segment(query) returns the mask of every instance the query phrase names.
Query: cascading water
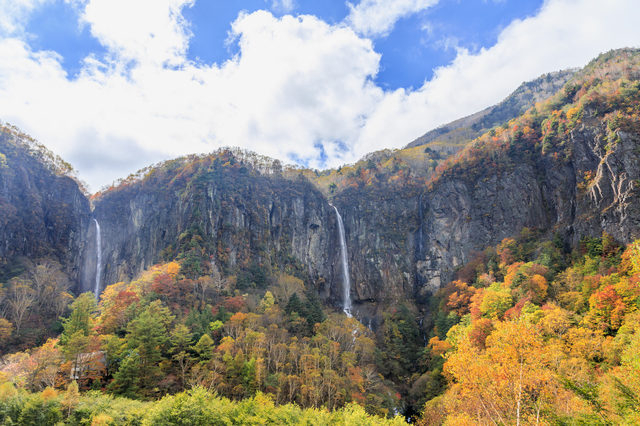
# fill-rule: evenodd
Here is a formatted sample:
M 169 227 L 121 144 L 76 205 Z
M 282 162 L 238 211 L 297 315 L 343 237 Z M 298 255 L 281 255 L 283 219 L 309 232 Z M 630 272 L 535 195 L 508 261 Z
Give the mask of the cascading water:
M 338 210 L 335 206 L 330 204 L 335 211 L 337 217 L 340 242 L 340 253 L 343 277 L 343 311 L 348 317 L 352 317 L 351 308 L 352 310 L 352 305 L 350 291 L 351 287 L 349 275 L 349 271 L 347 250 L 343 220 Z
M 101 287 L 100 286 L 101 282 L 100 278 L 101 274 L 102 263 L 101 246 L 101 232 L 99 223 L 94 217 L 93 221 L 95 222 L 96 232 L 96 269 L 95 282 L 94 295 L 96 299 L 99 299 Z
M 426 333 L 424 332 L 423 325 L 423 319 L 425 318 L 420 318 L 419 323 L 419 330 L 421 335 L 422 335 L 424 343 L 425 348 L 426 347 L 428 346 L 428 342 Z

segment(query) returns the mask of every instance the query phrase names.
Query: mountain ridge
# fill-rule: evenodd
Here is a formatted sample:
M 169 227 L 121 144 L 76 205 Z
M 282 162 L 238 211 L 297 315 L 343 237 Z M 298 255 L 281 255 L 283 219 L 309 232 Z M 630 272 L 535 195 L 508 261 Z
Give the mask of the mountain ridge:
M 599 173 L 601 191 L 597 197 L 585 198 L 577 189 L 587 173 L 614 167 L 630 182 L 639 174 L 636 161 L 623 160 L 633 149 L 637 135 L 613 128 L 607 111 L 599 112 L 590 97 L 607 97 L 611 84 L 619 84 L 627 69 L 636 69 L 638 54 L 636 50 L 623 50 L 599 59 L 576 75 L 581 76 L 543 104 L 540 112 L 534 108 L 511 123 L 488 132 L 455 155 L 440 161 L 432 172 L 421 175 L 413 173 L 411 167 L 393 162 L 382 156 L 380 161 L 368 160 L 360 165 L 331 172 L 343 176 L 343 182 L 327 192 L 313 191 L 305 182 L 326 178 L 326 174 L 305 170 L 293 170 L 262 175 L 246 161 L 208 155 L 177 168 L 166 180 L 187 199 L 171 206 L 176 215 L 173 221 L 163 221 L 152 211 L 155 190 L 149 180 L 123 185 L 138 192 L 114 205 L 116 197 L 106 193 L 94 200 L 99 219 L 108 203 L 114 211 L 123 211 L 125 220 L 105 224 L 105 235 L 118 233 L 122 229 L 146 229 L 143 240 L 134 239 L 133 254 L 142 247 L 158 246 L 138 261 L 129 273 L 109 275 L 107 281 L 128 276 L 153 263 L 172 238 L 186 231 L 193 211 L 199 214 L 200 232 L 198 236 L 218 251 L 208 251 L 226 268 L 233 264 L 241 251 L 247 260 L 253 252 L 260 261 L 273 258 L 286 239 L 291 259 L 270 265 L 302 270 L 301 277 L 315 282 L 316 290 L 326 299 L 337 305 L 339 280 L 337 259 L 330 255 L 336 245 L 335 220 L 327 206 L 329 198 L 339 209 L 345 224 L 353 285 L 352 296 L 362 315 L 375 318 L 381 302 L 385 305 L 398 300 L 422 300 L 452 278 L 455 270 L 468 260 L 471 252 L 493 244 L 528 227 L 558 231 L 574 247 L 581 236 L 599 234 L 604 229 L 626 244 L 635 232 L 636 208 L 628 194 L 634 189 L 625 187 L 623 192 L 606 190 L 617 185 L 616 174 Z M 224 175 L 224 169 L 250 187 L 259 179 L 275 188 L 261 204 L 254 206 L 230 192 L 219 203 L 212 194 L 220 194 L 211 174 Z M 248 236 L 240 247 L 225 236 L 228 228 Z M 165 239 L 157 229 L 169 229 L 181 222 L 173 237 Z M 592 73 L 609 72 L 609 87 Z M 616 58 L 624 58 L 632 63 L 617 71 Z M 613 133 L 622 141 L 615 147 L 607 142 Z M 209 193 L 209 201 L 200 199 L 197 209 L 190 201 Z M 132 256 L 127 254 L 108 263 L 118 265 Z M 199 182 L 199 189 L 188 191 L 192 181 Z M 144 221 L 150 217 L 158 217 L 154 226 Z M 286 191 L 292 198 L 279 191 L 288 186 L 295 189 Z M 311 249 L 308 241 L 323 241 Z M 625 210 L 625 217 L 615 215 L 617 210 Z
M 248 400 L 262 390 L 279 405 L 294 402 L 302 406 L 338 409 L 353 401 L 365 406 L 367 412 L 385 416 L 401 411 L 409 418 L 424 407 L 423 422 L 465 421 L 479 414 L 477 404 L 489 400 L 504 419 L 521 419 L 520 405 L 526 418 L 563 419 L 580 415 L 591 421 L 602 413 L 579 400 L 596 384 L 612 395 L 593 397 L 613 406 L 622 400 L 607 379 L 635 386 L 625 375 L 640 340 L 629 344 L 639 305 L 640 197 L 640 49 L 623 49 L 601 55 L 579 71 L 551 97 L 528 108 L 524 113 L 488 130 L 445 158 L 427 145 L 372 153 L 355 164 L 324 172 L 284 166 L 278 161 L 239 149 L 221 149 L 211 154 L 187 156 L 153 165 L 88 198 L 62 161 L 8 126 L 0 135 L 0 260 L 4 265 L 0 304 L 0 351 L 30 348 L 28 352 L 6 355 L 0 369 L 35 391 L 77 377 L 76 389 L 100 388 L 113 395 L 152 399 L 176 393 L 148 406 L 169 410 L 187 400 L 205 410 L 220 402 L 206 403 L 208 392 L 178 393 L 189 386 L 203 386 L 230 398 Z M 508 358 L 519 338 L 537 375 L 526 386 L 525 397 L 503 398 L 522 375 L 522 361 Z M 5 402 L 38 401 L 39 394 L 20 394 L 0 375 L 0 422 Z M 62 399 L 51 388 L 42 392 L 58 417 L 74 389 L 71 382 Z M 97 410 L 75 410 L 76 417 L 91 418 Z M 632 419 L 634 405 L 621 414 Z M 539 397 L 552 388 L 554 397 Z
M 598 198 L 629 202 L 629 193 L 605 190 L 616 183 L 615 176 L 604 176 L 602 162 L 617 156 L 602 150 L 611 149 L 608 118 L 594 114 L 592 102 L 567 119 L 569 106 L 579 103 L 605 78 L 615 82 L 624 76 L 637 80 L 637 49 L 624 49 L 601 55 L 582 70 L 558 72 L 549 84 L 552 88 L 565 78 L 570 82 L 545 104 L 540 114 L 534 108 L 512 123 L 491 130 L 454 155 L 443 159 L 421 145 L 390 152 L 373 153 L 357 164 L 323 172 L 286 167 L 276 160 L 241 151 L 221 150 L 209 155 L 183 157 L 146 168 L 91 198 L 94 218 L 104 222 L 105 271 L 101 271 L 104 284 L 130 278 L 163 257 L 181 254 L 175 240 L 185 233 L 198 240 L 202 258 L 214 256 L 210 259 L 226 272 L 254 263 L 268 269 L 290 268 L 315 283 L 316 290 L 327 300 L 337 304 L 339 281 L 335 255 L 336 223 L 327 201 L 332 200 L 344 217 L 353 275 L 353 297 L 365 315 L 375 318 L 379 300 L 422 299 L 447 281 L 472 252 L 515 233 L 525 226 L 548 229 L 562 227 L 570 244 L 575 245 L 577 237 L 568 234 L 593 234 L 607 223 L 572 226 L 576 207 L 593 208 L 575 191 L 587 172 L 594 172 L 599 180 L 614 179 L 614 183 L 596 185 Z M 78 288 L 87 291 L 95 276 L 95 232 L 84 210 L 81 228 L 73 232 L 85 241 L 73 249 L 72 274 L 83 282 Z M 567 162 L 554 164 L 549 149 L 555 137 L 579 151 L 556 152 L 552 155 L 580 155 Z M 624 153 L 633 153 L 634 134 L 614 129 Z M 635 163 L 616 160 L 626 180 L 632 181 L 637 172 Z M 498 166 L 504 163 L 501 177 L 472 158 L 485 155 Z M 238 246 L 229 235 L 230 229 L 246 233 L 248 243 Z M 259 192 L 263 185 L 271 188 L 255 207 L 245 202 Z M 482 217 L 500 217 L 511 225 L 502 230 Z M 628 243 L 628 229 L 623 227 L 612 235 Z M 508 155 L 523 155 L 531 160 L 518 165 Z M 521 193 L 525 202 L 497 193 Z M 610 214 L 616 210 L 613 200 L 606 209 L 601 200 L 598 204 Z M 565 188 L 557 176 L 560 169 L 569 183 Z M 230 191 L 240 182 L 245 182 L 236 189 L 246 195 Z M 170 222 L 158 215 L 172 213 Z M 224 185 L 217 187 L 211 179 L 219 179 Z M 493 199 L 490 207 L 480 200 Z M 613 74 L 620 61 L 627 61 Z M 556 126 L 551 133 L 543 126 Z M 253 261 L 248 260 L 256 253 L 262 253 Z M 553 214 L 541 205 L 552 206 Z M 523 86 L 514 93 L 525 93 Z M 188 231 L 197 222 L 197 230 Z M 472 180 L 463 176 L 476 174 Z M 488 183 L 478 188 L 480 180 Z M 536 187 L 538 192 L 524 189 Z
M 567 83 L 577 72 L 579 68 L 573 68 L 544 74 L 536 79 L 523 83 L 514 91 L 503 100 L 497 104 L 465 117 L 460 118 L 431 130 L 408 144 L 406 148 L 415 147 L 432 143 L 453 149 L 466 144 L 490 129 L 518 116 L 539 102 L 544 100 L 553 95 Z

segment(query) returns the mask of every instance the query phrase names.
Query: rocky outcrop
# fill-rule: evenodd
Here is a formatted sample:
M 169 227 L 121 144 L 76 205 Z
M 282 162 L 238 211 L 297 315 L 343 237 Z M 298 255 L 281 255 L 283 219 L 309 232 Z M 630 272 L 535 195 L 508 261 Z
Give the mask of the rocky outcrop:
M 605 231 L 619 241 L 628 243 L 640 237 L 640 205 L 638 197 L 640 190 L 640 158 L 638 150 L 640 146 L 640 134 L 621 131 L 616 132 L 616 140 L 612 142 L 604 124 L 592 127 L 585 125 L 571 135 L 575 146 L 574 161 L 578 181 L 582 176 L 582 185 L 575 190 L 575 206 L 573 226 L 574 238 L 586 234 L 592 235 Z M 561 202 L 560 196 L 555 198 L 556 204 Z M 594 176 L 590 179 L 584 177 Z
M 236 275 L 241 271 L 257 267 L 272 273 L 277 269 L 301 276 L 313 284 L 324 298 L 338 303 L 340 299 L 340 270 L 335 216 L 326 199 L 311 183 L 304 179 L 285 179 L 278 173 L 266 173 L 236 157 L 231 152 L 223 151 L 214 155 L 184 161 L 175 171 L 160 170 L 127 187 L 122 187 L 102 195 L 95 200 L 95 215 L 102 228 L 103 269 L 102 274 L 103 282 L 108 283 L 129 279 L 153 264 L 188 250 L 189 244 L 197 244 L 216 267 L 229 275 Z M 87 274 L 84 285 L 87 289 L 91 284 L 91 274 Z M 188 178 L 176 180 L 176 176 L 189 172 Z
M 464 264 L 473 253 L 529 227 L 559 233 L 573 246 L 583 235 L 598 236 L 603 230 L 625 244 L 640 237 L 640 207 L 637 201 L 637 183 L 640 179 L 639 134 L 619 130 L 614 141 L 603 119 L 587 119 L 570 134 L 571 156 L 561 163 L 544 154 L 514 158 L 512 169 L 485 172 L 480 180 L 454 174 L 436 180 L 429 189 L 419 185 L 354 187 L 340 192 L 331 198 L 343 217 L 348 249 L 355 315 L 375 319 L 380 308 L 409 300 L 420 302 L 452 278 L 456 268 Z M 337 221 L 328 199 L 305 178 L 286 178 L 274 171 L 261 171 L 240 159 L 233 163 L 232 153 L 183 160 L 96 197 L 94 216 L 102 227 L 103 285 L 131 278 L 154 263 L 171 258 L 195 239 L 212 263 L 229 275 L 256 265 L 273 273 L 276 269 L 304 277 L 328 303 L 341 306 L 341 283 Z M 72 179 L 53 173 L 34 159 L 5 144 L 2 149 L 9 165 L 1 170 L 3 218 L 1 258 L 56 256 L 74 277 L 82 270 L 80 290 L 92 291 L 95 280 L 95 229 L 87 200 Z
M 21 258 L 28 258 L 32 260 L 43 258 L 52 258 L 61 263 L 68 274 L 74 280 L 79 277 L 86 240 L 86 230 L 90 221 L 90 208 L 88 200 L 75 180 L 68 175 L 70 168 L 67 164 L 30 138 L 13 128 L 2 126 L 0 130 L 0 267 L 2 278 L 6 279 L 13 275 L 12 270 L 16 270 Z
M 570 159 L 559 162 L 551 156 L 539 155 L 529 159 L 513 158 L 515 166 L 507 172 L 485 173 L 480 181 L 454 176 L 439 180 L 424 196 L 421 204 L 422 230 L 416 238 L 422 239 L 423 253 L 416 256 L 415 269 L 418 298 L 432 292 L 451 279 L 456 268 L 467 262 L 472 253 L 500 242 L 503 238 L 515 235 L 524 227 L 534 228 L 562 236 L 569 246 L 575 247 L 583 236 L 599 236 L 606 232 L 622 243 L 629 243 L 640 237 L 640 204 L 638 200 L 638 184 L 640 177 L 639 134 L 618 131 L 616 143 L 612 145 L 610 133 L 602 120 L 589 120 L 572 131 L 568 143 L 572 147 Z M 406 248 L 416 247 L 415 243 L 407 241 Z M 594 177 L 585 181 L 585 175 Z

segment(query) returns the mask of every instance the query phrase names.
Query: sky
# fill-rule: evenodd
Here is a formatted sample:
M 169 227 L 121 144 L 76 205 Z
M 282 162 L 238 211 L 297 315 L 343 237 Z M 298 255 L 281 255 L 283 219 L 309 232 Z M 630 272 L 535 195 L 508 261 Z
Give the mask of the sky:
M 93 191 L 150 164 L 186 154 L 211 152 L 223 146 L 237 146 L 290 163 L 321 169 L 350 163 L 375 150 L 402 147 L 431 129 L 499 102 L 522 83 L 547 72 L 582 66 L 600 53 L 616 48 L 640 46 L 640 5 L 637 0 L 123 0 L 0 0 L 0 121 L 16 125 L 71 163 Z

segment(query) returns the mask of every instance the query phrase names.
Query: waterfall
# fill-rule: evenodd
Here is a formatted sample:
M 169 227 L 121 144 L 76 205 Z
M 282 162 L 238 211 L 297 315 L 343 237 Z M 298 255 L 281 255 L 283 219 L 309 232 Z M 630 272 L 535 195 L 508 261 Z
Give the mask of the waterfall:
M 420 318 L 419 325 L 419 330 L 421 335 L 422 335 L 424 343 L 424 346 L 427 347 L 428 345 L 427 336 L 423 328 L 423 319 L 425 318 Z
M 352 317 L 351 308 L 352 310 L 352 305 L 350 292 L 351 286 L 349 275 L 349 271 L 347 250 L 343 220 L 338 210 L 334 205 L 330 204 L 335 211 L 337 217 L 340 241 L 340 254 L 342 267 L 343 283 L 343 311 L 348 317 Z
M 100 226 L 97 220 L 94 217 L 93 221 L 95 222 L 96 230 L 96 268 L 95 283 L 94 294 L 96 299 L 99 299 L 101 287 L 100 286 L 100 280 L 102 265 L 101 240 L 101 233 Z

